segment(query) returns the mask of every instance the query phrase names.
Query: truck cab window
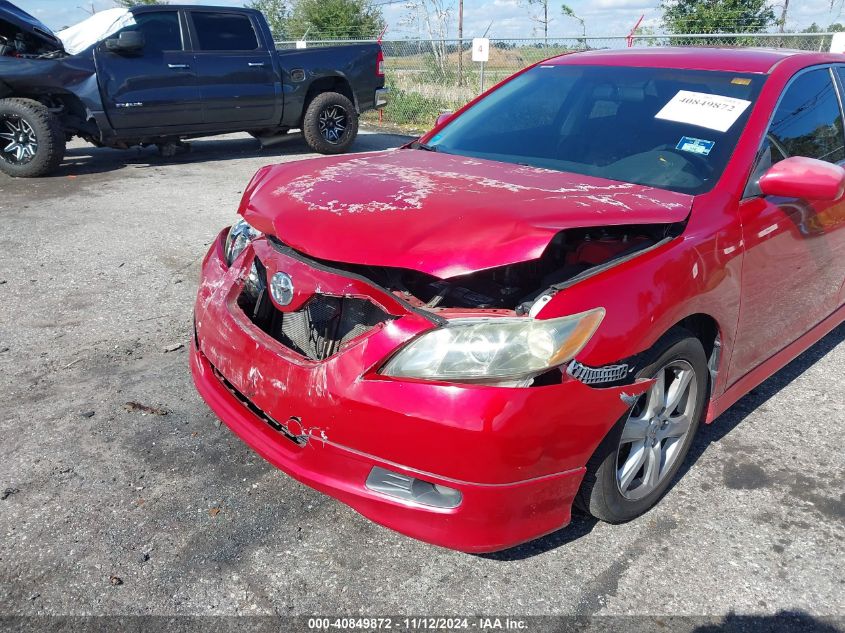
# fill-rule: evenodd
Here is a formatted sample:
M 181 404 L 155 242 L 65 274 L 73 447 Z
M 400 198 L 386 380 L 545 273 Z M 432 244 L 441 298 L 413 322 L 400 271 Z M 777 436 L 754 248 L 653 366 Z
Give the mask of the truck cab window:
M 199 49 L 205 51 L 253 51 L 258 49 L 259 45 L 255 30 L 249 17 L 242 14 L 207 12 L 193 12 L 192 17 L 199 44 Z
M 150 53 L 169 51 L 183 51 L 183 46 L 178 14 L 176 11 L 162 11 L 158 12 L 142 13 L 135 16 L 135 24 L 124 28 L 119 32 L 138 31 L 144 35 L 145 42 L 144 51 Z M 112 36 L 117 37 L 119 33 Z

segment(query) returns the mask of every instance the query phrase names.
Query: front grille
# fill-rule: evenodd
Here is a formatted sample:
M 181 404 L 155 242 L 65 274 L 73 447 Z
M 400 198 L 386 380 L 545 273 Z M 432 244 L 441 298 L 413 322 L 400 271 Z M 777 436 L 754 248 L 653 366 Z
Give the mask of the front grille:
M 297 311 L 285 312 L 278 310 L 270 298 L 266 282 L 266 271 L 256 257 L 256 267 L 259 279 L 258 288 L 250 288 L 247 283 L 239 299 L 238 303 L 253 323 L 263 331 L 285 346 L 305 357 L 314 360 L 324 360 L 337 353 L 344 344 L 366 333 L 376 326 L 393 318 L 369 300 L 353 297 L 342 297 L 320 294 L 316 294 Z
M 377 325 L 388 320 L 389 316 L 371 302 L 363 299 L 346 297 L 342 298 L 324 295 L 316 295 L 299 311 L 288 313 L 278 313 L 281 323 L 280 342 L 303 355 L 314 360 L 322 360 L 335 354 L 342 345 L 364 334 Z

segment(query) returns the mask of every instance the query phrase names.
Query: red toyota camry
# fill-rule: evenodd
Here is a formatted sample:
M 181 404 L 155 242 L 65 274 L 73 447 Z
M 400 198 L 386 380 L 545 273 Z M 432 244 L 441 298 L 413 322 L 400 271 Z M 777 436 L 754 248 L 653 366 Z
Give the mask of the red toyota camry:
M 380 524 L 432 543 L 473 553 L 500 550 L 567 526 L 573 505 L 608 523 L 629 521 L 649 510 L 667 490 L 685 457 L 700 422 L 706 423 L 845 319 L 845 136 L 842 111 L 845 56 L 760 50 L 649 49 L 583 52 L 542 62 L 508 79 L 405 148 L 366 155 L 322 158 L 262 168 L 245 191 L 237 224 L 221 232 L 204 260 L 190 367 L 198 390 L 218 416 L 259 454 L 293 477 L 342 501 Z

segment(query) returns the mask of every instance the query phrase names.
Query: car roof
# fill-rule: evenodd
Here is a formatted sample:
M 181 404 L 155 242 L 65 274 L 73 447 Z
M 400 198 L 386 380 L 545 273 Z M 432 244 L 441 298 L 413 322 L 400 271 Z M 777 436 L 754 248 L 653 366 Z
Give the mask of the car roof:
M 806 65 L 834 62 L 845 62 L 845 55 L 840 55 L 783 49 L 708 47 L 651 47 L 643 48 L 593 50 L 566 54 L 542 63 L 547 64 L 611 65 L 721 71 L 749 73 L 770 73 L 777 63 L 787 58 L 797 57 L 806 58 Z

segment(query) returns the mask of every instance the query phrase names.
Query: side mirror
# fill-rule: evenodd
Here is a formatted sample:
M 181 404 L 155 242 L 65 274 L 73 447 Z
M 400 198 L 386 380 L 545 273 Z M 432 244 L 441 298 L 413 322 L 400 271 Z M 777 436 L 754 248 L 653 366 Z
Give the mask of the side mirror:
M 111 52 L 120 53 L 128 53 L 139 52 L 144 48 L 145 42 L 143 33 L 136 31 L 124 31 L 119 34 L 118 38 L 110 38 L 105 41 L 106 49 Z
M 767 170 L 759 180 L 760 191 L 765 195 L 813 200 L 834 201 L 841 199 L 845 193 L 845 168 L 816 159 L 795 156 L 785 159 L 777 163 Z
M 445 112 L 441 112 L 438 116 L 435 123 L 435 127 L 439 127 L 443 125 L 447 122 L 453 117 L 454 113 L 450 111 Z

